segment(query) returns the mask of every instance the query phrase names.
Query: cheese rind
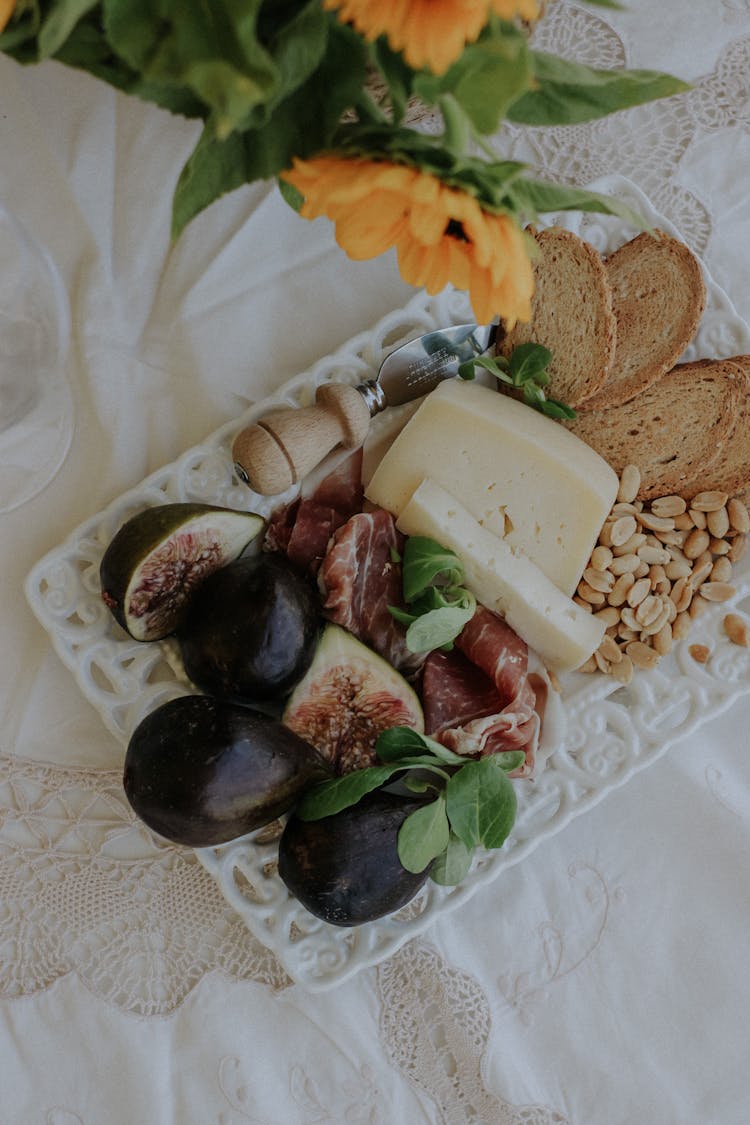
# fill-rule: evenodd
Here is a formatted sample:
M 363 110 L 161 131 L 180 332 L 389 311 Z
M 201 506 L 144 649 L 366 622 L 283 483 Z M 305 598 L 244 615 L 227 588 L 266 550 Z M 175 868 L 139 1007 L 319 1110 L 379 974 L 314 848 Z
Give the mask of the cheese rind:
M 512 551 L 508 543 L 480 525 L 460 502 L 429 477 L 420 484 L 398 518 L 397 525 L 403 534 L 425 536 L 454 551 L 463 563 L 465 584 L 485 607 L 502 615 L 509 624 L 549 667 L 561 672 L 578 668 L 597 649 L 605 634 L 605 625 L 562 593 L 530 559 Z
M 564 594 L 573 594 L 618 491 L 618 477 L 602 457 L 558 423 L 523 404 L 486 386 L 460 380 L 448 380 L 439 385 L 425 400 L 392 444 L 366 487 L 367 499 L 398 517 L 421 481 L 429 477 L 458 498 L 480 524 L 531 559 Z

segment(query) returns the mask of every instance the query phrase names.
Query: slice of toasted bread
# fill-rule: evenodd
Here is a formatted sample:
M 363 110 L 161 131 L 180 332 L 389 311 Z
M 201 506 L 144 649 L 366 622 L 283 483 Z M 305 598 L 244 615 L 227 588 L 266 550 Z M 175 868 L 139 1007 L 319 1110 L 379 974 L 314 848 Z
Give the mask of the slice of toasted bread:
M 548 370 L 550 378 L 547 395 L 574 407 L 603 385 L 614 357 L 616 324 L 605 266 L 594 248 L 570 231 L 554 227 L 544 231 L 533 231 L 538 247 L 538 254 L 534 263 L 535 286 L 531 320 L 525 324 L 519 323 L 499 340 L 497 351 L 507 357 L 520 344 L 532 341 L 546 346 L 553 354 Z
M 582 413 L 565 425 L 593 448 L 620 474 L 628 463 L 637 465 L 642 475 L 638 499 L 648 500 L 663 495 L 678 494 L 688 499 L 704 489 L 725 449 L 740 416 L 745 395 L 744 375 L 733 361 L 717 360 L 699 362 L 678 366 L 629 402 Z
M 706 292 L 701 268 L 696 258 L 685 244 L 662 231 L 639 234 L 604 261 L 612 293 L 612 303 L 617 325 L 615 355 L 605 383 L 581 405 L 584 410 L 619 404 L 631 399 L 671 370 L 694 337 L 705 306 Z
M 740 496 L 747 500 L 750 496 L 750 356 L 734 356 L 727 360 L 736 370 L 742 393 L 735 423 L 718 459 L 705 474 L 705 482 L 701 482 L 701 491 L 706 490 L 725 492 L 730 496 Z

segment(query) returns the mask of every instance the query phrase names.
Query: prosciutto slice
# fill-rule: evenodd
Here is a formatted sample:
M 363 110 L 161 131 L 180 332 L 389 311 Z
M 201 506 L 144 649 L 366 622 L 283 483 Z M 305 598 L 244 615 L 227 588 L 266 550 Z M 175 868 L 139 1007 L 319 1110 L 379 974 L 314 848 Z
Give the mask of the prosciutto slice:
M 479 605 L 477 611 L 456 640 L 454 649 L 448 653 L 432 652 L 426 662 L 422 682 L 422 695 L 426 732 L 456 753 L 476 757 L 507 750 L 523 749 L 526 759 L 513 776 L 528 776 L 533 772 L 535 751 L 540 731 L 544 694 L 542 690 L 538 701 L 535 686 L 544 686 L 540 678 L 528 676 L 528 648 L 502 618 Z
M 395 620 L 387 608 L 391 605 L 403 608 L 401 567 L 398 561 L 403 550 L 404 536 L 397 530 L 392 515 L 380 508 L 366 513 L 357 513 L 335 532 L 319 571 L 319 582 L 324 598 L 324 614 L 330 620 L 348 630 L 383 657 L 405 676 L 412 676 L 421 668 L 426 655 L 411 653 L 406 645 L 404 628 Z
M 363 489 L 361 481 L 362 453 L 361 448 L 343 461 L 321 481 L 309 496 L 301 497 L 273 513 L 266 532 L 265 544 L 267 548 L 285 553 L 292 564 L 302 571 L 316 574 L 324 557 L 331 535 L 363 506 Z

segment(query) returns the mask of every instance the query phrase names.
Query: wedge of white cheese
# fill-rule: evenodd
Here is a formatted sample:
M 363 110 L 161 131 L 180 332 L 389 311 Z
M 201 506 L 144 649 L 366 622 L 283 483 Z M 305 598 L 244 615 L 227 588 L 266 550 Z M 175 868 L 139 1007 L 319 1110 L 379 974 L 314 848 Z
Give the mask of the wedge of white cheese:
M 463 562 L 465 583 L 483 606 L 502 615 L 510 625 L 542 659 L 547 666 L 557 671 L 576 669 L 597 649 L 605 634 L 605 625 L 561 592 L 529 558 L 513 551 L 509 544 L 478 523 L 466 508 L 436 482 L 428 478 L 423 481 L 403 508 L 397 522 L 398 527 L 405 535 L 427 537 L 454 551 Z
M 560 424 L 517 401 L 486 386 L 456 379 L 443 382 L 426 398 L 387 451 L 366 488 L 367 499 L 398 517 L 422 480 L 429 477 L 456 496 L 480 524 L 531 559 L 564 594 L 573 594 L 618 491 L 618 477 L 602 457 Z

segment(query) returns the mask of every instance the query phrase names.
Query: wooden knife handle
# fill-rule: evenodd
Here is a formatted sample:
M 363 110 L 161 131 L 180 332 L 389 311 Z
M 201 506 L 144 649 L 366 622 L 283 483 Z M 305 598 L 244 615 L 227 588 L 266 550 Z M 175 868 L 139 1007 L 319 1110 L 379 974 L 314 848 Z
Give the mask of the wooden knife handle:
M 318 386 L 314 405 L 309 407 L 281 409 L 270 413 L 239 433 L 233 443 L 232 454 L 238 473 L 255 492 L 264 495 L 275 495 L 298 483 L 333 449 L 339 444 L 346 448 L 355 448 L 363 443 L 367 435 L 371 414 L 362 396 L 352 385 L 331 383 Z

